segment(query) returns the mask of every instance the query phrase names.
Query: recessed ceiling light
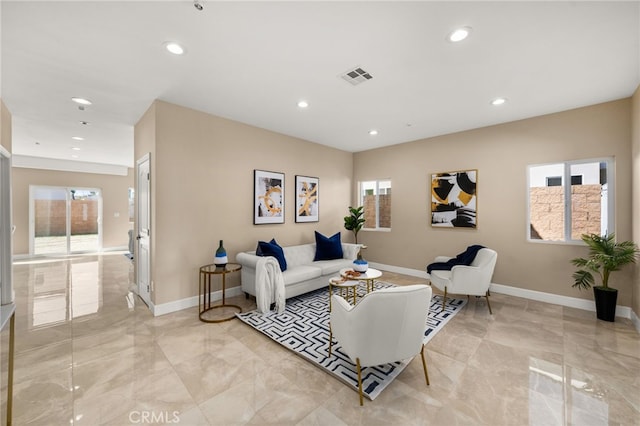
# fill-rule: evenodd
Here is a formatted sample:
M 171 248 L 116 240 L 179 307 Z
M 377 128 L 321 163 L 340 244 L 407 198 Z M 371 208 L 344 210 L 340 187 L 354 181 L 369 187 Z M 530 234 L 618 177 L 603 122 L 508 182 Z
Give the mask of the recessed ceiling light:
M 505 104 L 507 101 L 507 99 L 503 97 L 497 97 L 490 101 L 491 105 L 497 106 Z
M 300 108 L 307 108 L 309 105 L 307 101 L 303 100 L 302 100 L 298 102 L 297 106 Z
M 164 45 L 165 49 L 169 52 L 175 55 L 181 55 L 185 53 L 185 51 L 184 47 L 179 44 L 175 42 L 165 42 Z
M 90 123 L 86 121 L 80 121 L 79 123 L 82 125 L 89 125 Z
M 378 131 L 374 129 L 373 129 L 369 131 L 369 135 L 376 136 L 374 135 L 378 135 Z
M 71 100 L 81 105 L 92 105 L 92 102 L 89 100 L 84 98 L 76 97 L 72 97 Z
M 72 147 L 71 149 L 75 151 L 79 151 L 82 150 L 78 147 Z
M 450 33 L 448 34 L 447 39 L 448 41 L 453 42 L 459 42 L 467 38 L 472 30 L 471 27 L 464 26 L 466 27 L 461 27 L 454 30 Z
M 75 136 L 74 135 L 71 139 L 79 141 L 82 141 L 86 139 L 83 137 Z

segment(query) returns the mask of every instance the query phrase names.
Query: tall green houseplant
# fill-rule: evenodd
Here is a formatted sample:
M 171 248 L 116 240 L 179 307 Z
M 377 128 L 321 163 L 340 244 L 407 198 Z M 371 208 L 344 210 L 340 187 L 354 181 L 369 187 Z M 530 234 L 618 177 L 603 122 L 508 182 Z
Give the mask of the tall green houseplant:
M 593 287 L 596 305 L 597 317 L 607 321 L 614 321 L 617 298 L 617 289 L 609 287 L 609 279 L 612 272 L 620 270 L 623 266 L 635 262 L 637 257 L 640 252 L 636 244 L 632 241 L 616 242 L 614 233 L 602 236 L 595 234 L 583 234 L 581 238 L 589 248 L 588 258 L 572 258 L 573 265 L 579 268 L 573 275 L 574 282 L 573 286 L 585 291 Z M 594 275 L 600 278 L 601 285 L 597 286 Z
M 354 232 L 355 243 L 358 244 L 358 240 L 357 237 L 358 233 L 362 228 L 364 226 L 365 220 L 363 217 L 364 212 L 363 211 L 364 206 L 360 206 L 356 208 L 349 206 L 348 209 L 350 214 L 344 217 L 344 225 L 345 229 Z

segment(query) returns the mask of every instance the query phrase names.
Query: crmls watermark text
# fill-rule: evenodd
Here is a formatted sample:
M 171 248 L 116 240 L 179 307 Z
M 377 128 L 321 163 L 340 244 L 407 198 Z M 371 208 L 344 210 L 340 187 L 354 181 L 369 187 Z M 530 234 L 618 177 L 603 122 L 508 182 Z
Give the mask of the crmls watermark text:
M 133 424 L 142 424 L 163 423 L 167 424 L 176 423 L 180 423 L 179 411 L 158 411 L 151 411 L 141 410 L 139 411 L 133 411 L 129 413 L 129 421 Z

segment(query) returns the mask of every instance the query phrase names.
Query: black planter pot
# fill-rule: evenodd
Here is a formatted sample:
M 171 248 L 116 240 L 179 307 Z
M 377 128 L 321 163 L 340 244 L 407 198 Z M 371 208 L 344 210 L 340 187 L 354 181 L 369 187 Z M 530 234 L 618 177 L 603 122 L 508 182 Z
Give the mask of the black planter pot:
M 597 318 L 605 321 L 614 322 L 616 310 L 618 289 L 606 288 L 598 286 L 599 287 L 593 287 Z

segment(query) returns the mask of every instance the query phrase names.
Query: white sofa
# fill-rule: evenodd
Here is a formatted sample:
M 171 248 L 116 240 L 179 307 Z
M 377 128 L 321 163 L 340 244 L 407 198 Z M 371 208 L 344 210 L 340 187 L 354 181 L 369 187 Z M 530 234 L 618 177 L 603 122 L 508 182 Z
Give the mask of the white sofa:
M 361 244 L 342 243 L 343 259 L 315 261 L 316 243 L 307 244 L 282 247 L 287 264 L 287 269 L 282 273 L 285 285 L 285 297 L 289 298 L 317 289 L 327 286 L 329 278 L 337 275 L 341 269 L 352 267 Z M 256 265 L 260 257 L 255 255 L 255 251 L 241 252 L 236 255 L 236 262 L 242 265 L 241 274 L 241 289 L 248 295 L 256 296 Z

